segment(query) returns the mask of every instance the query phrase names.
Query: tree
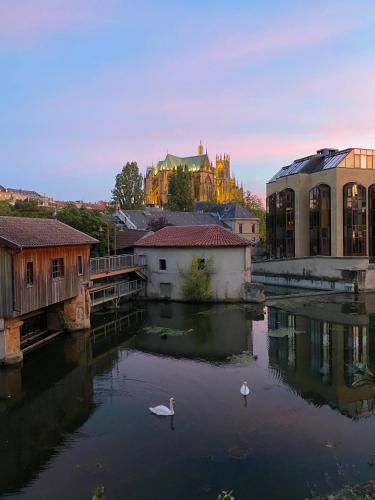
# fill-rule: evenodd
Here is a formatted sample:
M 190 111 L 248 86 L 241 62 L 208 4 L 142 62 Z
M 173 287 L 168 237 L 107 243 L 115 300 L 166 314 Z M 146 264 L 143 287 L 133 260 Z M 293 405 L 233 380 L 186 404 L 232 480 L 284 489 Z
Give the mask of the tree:
M 14 215 L 12 212 L 12 208 L 10 204 L 6 201 L 0 201 L 0 216 L 7 216 Z
M 91 254 L 94 256 L 100 256 L 108 254 L 108 235 L 110 240 L 109 247 L 113 246 L 113 237 L 115 226 L 107 221 L 99 211 L 95 210 L 90 210 L 83 206 L 78 208 L 73 204 L 69 204 L 57 213 L 57 219 L 66 224 L 95 238 L 99 240 L 99 244 L 93 247 Z
M 172 225 L 170 224 L 165 216 L 159 216 L 161 217 L 151 219 L 147 226 L 147 229 L 151 231 L 155 232 L 167 226 L 168 226 Z
M 54 209 L 40 206 L 36 200 L 19 200 L 15 202 L 14 206 L 11 206 L 12 215 L 15 216 L 27 217 L 40 218 L 54 218 Z
M 120 173 L 116 175 L 115 186 L 112 192 L 112 199 L 114 203 L 119 205 L 123 209 L 138 209 L 142 208 L 144 201 L 143 178 L 139 171 L 139 169 L 136 162 L 127 162 Z
M 259 231 L 260 239 L 264 241 L 266 237 L 266 212 L 262 201 L 260 197 L 251 191 L 247 191 L 244 196 L 244 205 L 246 209 L 259 219 Z
M 195 206 L 192 187 L 192 175 L 186 167 L 178 166 L 176 170 L 169 176 L 168 199 L 168 208 L 173 211 L 195 211 Z

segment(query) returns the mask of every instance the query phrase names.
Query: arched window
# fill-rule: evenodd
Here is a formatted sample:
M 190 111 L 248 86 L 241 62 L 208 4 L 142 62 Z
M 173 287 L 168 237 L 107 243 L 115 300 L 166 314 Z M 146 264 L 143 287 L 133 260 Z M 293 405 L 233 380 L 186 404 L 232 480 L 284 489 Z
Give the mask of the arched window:
M 330 187 L 326 185 L 321 185 L 315 187 L 310 190 L 309 220 L 310 240 L 310 255 L 331 255 L 330 234 Z
M 269 258 L 276 258 L 276 201 L 277 195 L 275 193 L 267 197 L 266 204 L 266 231 L 267 251 Z
M 364 186 L 354 183 L 349 183 L 344 186 L 343 191 L 343 220 L 344 242 L 344 255 L 347 256 L 366 255 L 366 227 L 366 189 Z
M 369 218 L 369 254 L 372 261 L 375 257 L 375 185 L 373 185 L 368 188 Z
M 290 258 L 295 256 L 295 210 L 294 191 L 291 189 L 286 189 L 267 198 L 267 240 L 269 253 L 271 258 Z

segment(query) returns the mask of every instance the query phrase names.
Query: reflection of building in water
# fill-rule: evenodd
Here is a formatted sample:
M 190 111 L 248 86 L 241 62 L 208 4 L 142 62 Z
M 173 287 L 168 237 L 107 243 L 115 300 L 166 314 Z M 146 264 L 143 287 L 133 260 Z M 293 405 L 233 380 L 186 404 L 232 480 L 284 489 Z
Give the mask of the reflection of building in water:
M 357 320 L 356 316 L 347 315 L 347 324 L 340 324 L 308 317 L 269 307 L 268 312 L 269 342 L 269 356 L 270 364 L 279 378 L 285 382 L 305 399 L 319 405 L 328 404 L 331 408 L 338 409 L 341 413 L 354 419 L 375 414 L 375 387 L 370 385 L 359 385 L 360 377 L 355 367 L 360 364 L 369 367 L 374 366 L 375 356 L 375 331 L 369 324 L 363 325 L 354 324 Z
M 252 326 L 252 318 L 259 317 L 259 309 L 255 305 L 253 309 L 237 308 L 232 305 L 226 308 L 208 305 L 204 308 L 187 304 L 162 304 L 149 303 L 148 308 L 147 324 L 144 326 L 169 328 L 176 330 L 188 332 L 187 334 L 178 336 L 169 336 L 161 338 L 159 334 L 147 333 L 140 333 L 132 339 L 133 347 L 144 351 L 179 357 L 206 359 L 225 360 L 229 357 L 245 352 L 253 355 Z
M 95 376 L 110 371 L 119 357 L 119 345 L 127 341 L 133 330 L 139 327 L 142 314 L 136 311 L 115 319 L 110 318 L 91 332 L 72 334 L 67 338 L 61 338 L 26 357 L 24 367 L 0 370 L 0 461 L 1 465 L 0 484 L 0 496 L 7 493 L 19 491 L 35 478 L 54 454 L 57 448 L 63 447 L 71 435 L 85 423 L 95 409 L 93 380 Z

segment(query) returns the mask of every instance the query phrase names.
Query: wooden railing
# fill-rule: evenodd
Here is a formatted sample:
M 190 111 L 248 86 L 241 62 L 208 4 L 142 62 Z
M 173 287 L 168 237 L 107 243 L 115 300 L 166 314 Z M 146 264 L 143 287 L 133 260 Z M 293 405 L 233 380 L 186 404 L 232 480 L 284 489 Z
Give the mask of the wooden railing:
M 122 255 L 98 257 L 90 259 L 90 274 L 91 276 L 103 273 L 108 273 L 119 270 L 137 267 L 146 267 L 146 257 L 141 255 L 127 254 Z
M 116 284 L 103 286 L 97 289 L 90 291 L 91 304 L 94 306 L 107 302 L 112 301 L 119 301 L 122 297 L 129 296 L 139 293 L 143 288 L 143 280 L 134 280 Z

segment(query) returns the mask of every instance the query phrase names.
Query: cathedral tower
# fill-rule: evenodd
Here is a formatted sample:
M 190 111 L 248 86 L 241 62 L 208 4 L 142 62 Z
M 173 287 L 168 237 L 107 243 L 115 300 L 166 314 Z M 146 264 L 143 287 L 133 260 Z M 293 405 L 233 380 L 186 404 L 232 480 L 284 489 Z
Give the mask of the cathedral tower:
M 200 143 L 198 147 L 198 155 L 202 155 L 204 154 L 204 150 L 201 140 Z
M 229 178 L 230 176 L 230 157 L 225 152 L 224 155 L 216 155 L 216 171 L 217 177 L 222 178 Z

